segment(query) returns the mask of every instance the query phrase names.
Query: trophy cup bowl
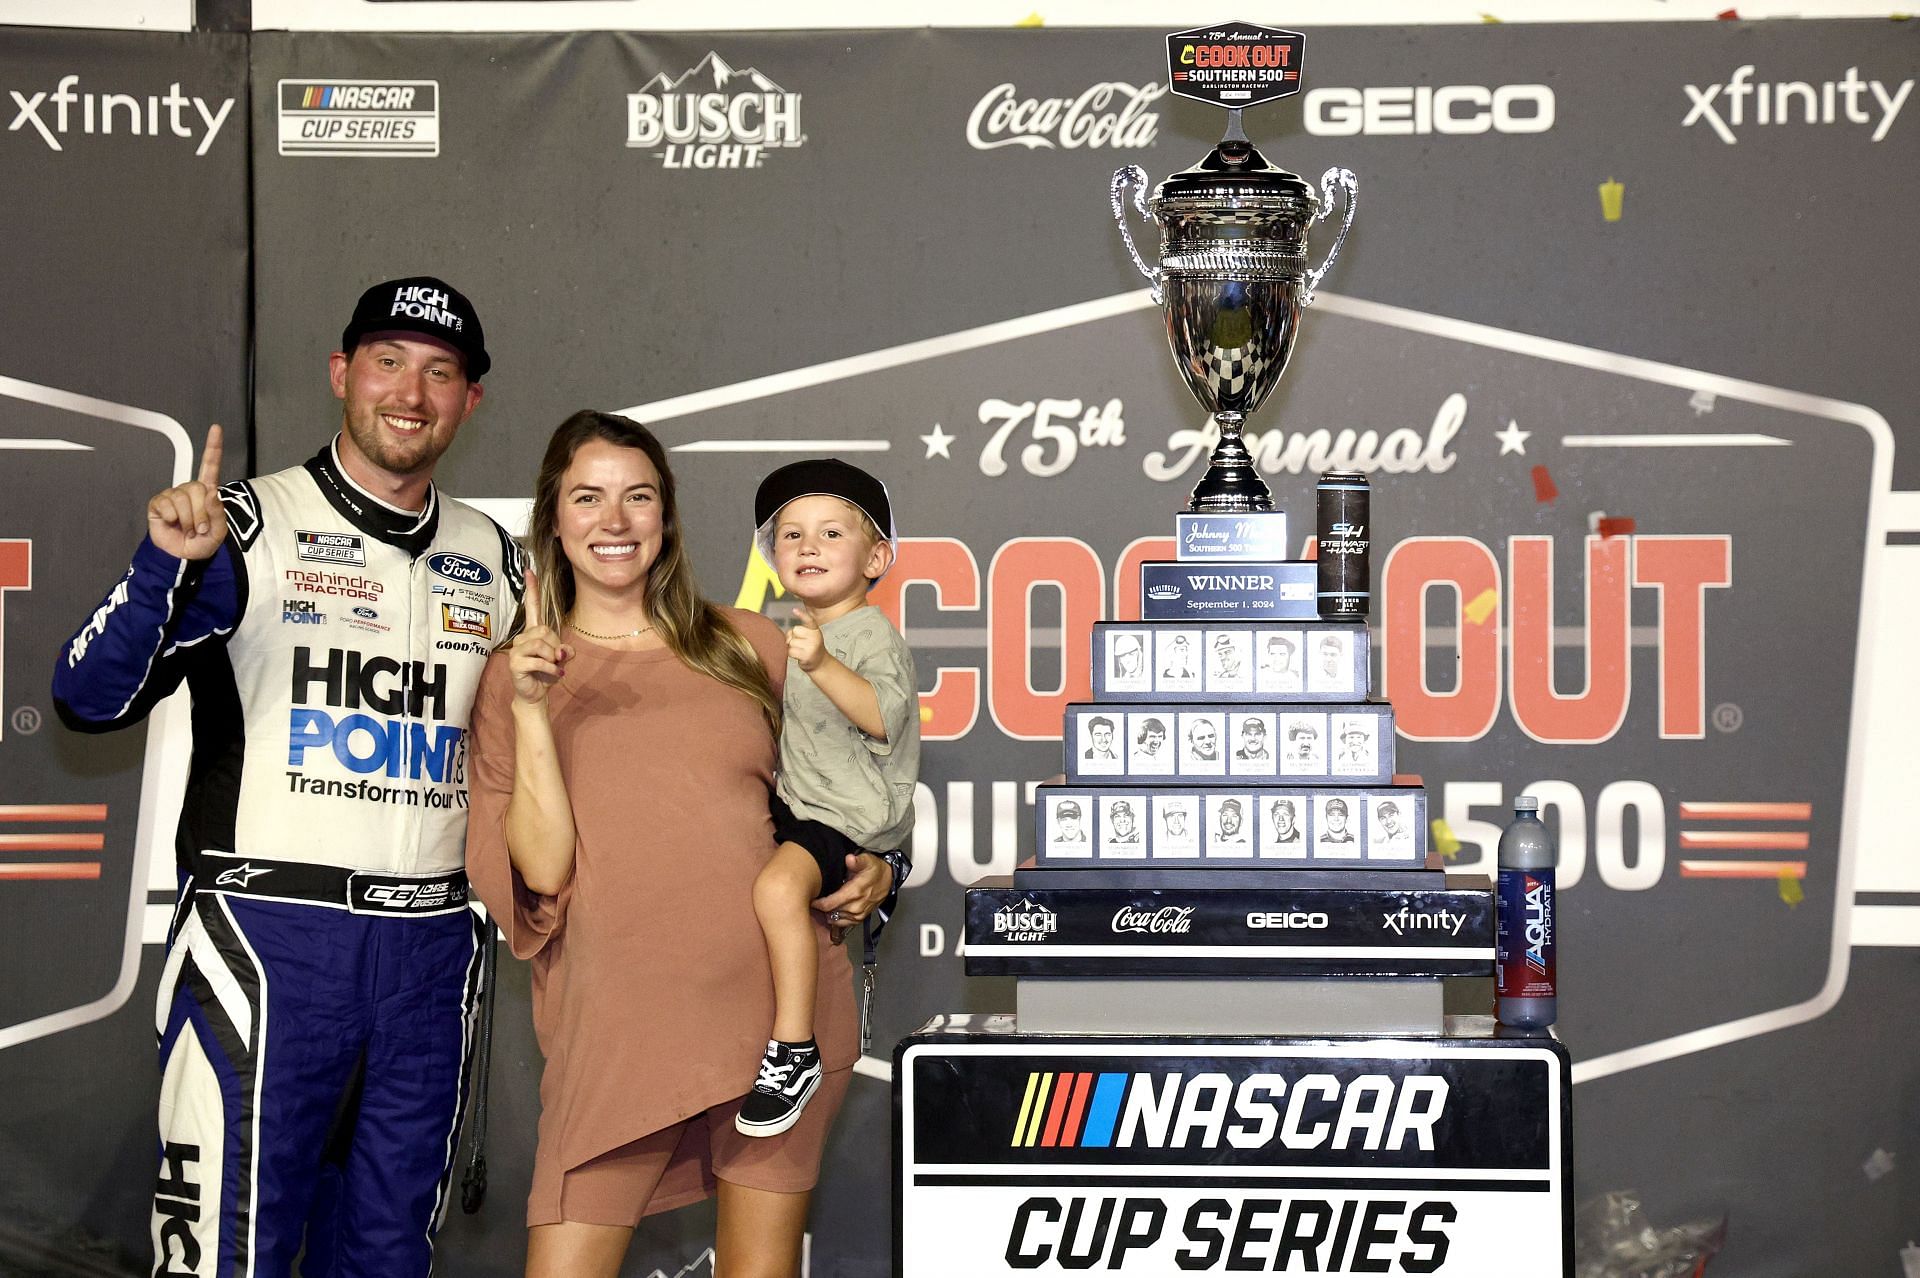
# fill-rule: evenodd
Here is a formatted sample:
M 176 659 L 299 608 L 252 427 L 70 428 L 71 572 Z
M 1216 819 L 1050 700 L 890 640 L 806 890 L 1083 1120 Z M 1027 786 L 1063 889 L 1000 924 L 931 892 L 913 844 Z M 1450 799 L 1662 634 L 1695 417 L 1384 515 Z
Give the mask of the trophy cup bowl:
M 1136 165 L 1116 171 L 1110 189 L 1111 205 L 1129 253 L 1162 308 L 1171 350 L 1189 390 L 1218 425 L 1220 438 L 1188 509 L 1200 513 L 1235 514 L 1272 510 L 1272 498 L 1241 437 L 1245 420 L 1267 398 L 1287 368 L 1303 310 L 1337 255 L 1354 217 L 1357 182 L 1351 171 L 1332 167 L 1322 177 L 1320 195 L 1299 176 L 1270 164 L 1249 141 L 1229 135 L 1203 161 L 1161 182 L 1148 200 L 1146 173 Z M 1157 223 L 1162 237 L 1158 267 L 1148 267 L 1137 252 L 1124 212 L 1128 188 L 1139 213 Z M 1339 233 L 1320 267 L 1308 268 L 1307 229 L 1331 213 L 1340 194 L 1345 212 Z

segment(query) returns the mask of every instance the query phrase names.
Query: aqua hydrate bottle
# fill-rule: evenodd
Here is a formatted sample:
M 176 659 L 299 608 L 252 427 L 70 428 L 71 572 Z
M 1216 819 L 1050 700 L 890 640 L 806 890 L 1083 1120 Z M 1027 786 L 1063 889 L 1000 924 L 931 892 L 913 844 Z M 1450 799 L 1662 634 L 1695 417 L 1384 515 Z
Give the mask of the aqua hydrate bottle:
M 1495 974 L 1497 1019 L 1504 1025 L 1541 1030 L 1556 1020 L 1555 849 L 1552 835 L 1539 819 L 1537 798 L 1522 795 L 1514 800 L 1514 820 L 1501 836 L 1498 847 L 1498 887 Z

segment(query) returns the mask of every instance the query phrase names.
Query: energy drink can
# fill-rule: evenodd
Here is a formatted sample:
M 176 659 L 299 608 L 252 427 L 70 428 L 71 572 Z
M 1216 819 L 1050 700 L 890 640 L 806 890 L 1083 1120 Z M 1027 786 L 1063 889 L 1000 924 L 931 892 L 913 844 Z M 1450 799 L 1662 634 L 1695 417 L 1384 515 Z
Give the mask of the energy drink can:
M 1330 620 L 1362 620 L 1370 612 L 1370 569 L 1369 482 L 1362 472 L 1325 472 L 1317 485 L 1317 593 L 1319 617 Z

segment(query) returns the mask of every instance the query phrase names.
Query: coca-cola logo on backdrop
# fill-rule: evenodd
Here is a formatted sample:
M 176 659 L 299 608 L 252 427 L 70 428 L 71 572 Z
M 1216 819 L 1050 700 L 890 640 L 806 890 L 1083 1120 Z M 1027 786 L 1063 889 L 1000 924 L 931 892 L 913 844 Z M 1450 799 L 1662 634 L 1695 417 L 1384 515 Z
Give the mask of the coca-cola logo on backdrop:
M 1117 80 L 1095 83 L 1073 97 L 1026 97 L 1010 82 L 997 85 L 978 100 L 968 118 L 966 139 L 973 148 L 985 150 L 1011 146 L 1053 149 L 1141 149 L 1151 146 L 1157 137 L 1159 114 L 1146 109 L 1166 94 L 1166 85 L 1155 83 L 1136 85 Z

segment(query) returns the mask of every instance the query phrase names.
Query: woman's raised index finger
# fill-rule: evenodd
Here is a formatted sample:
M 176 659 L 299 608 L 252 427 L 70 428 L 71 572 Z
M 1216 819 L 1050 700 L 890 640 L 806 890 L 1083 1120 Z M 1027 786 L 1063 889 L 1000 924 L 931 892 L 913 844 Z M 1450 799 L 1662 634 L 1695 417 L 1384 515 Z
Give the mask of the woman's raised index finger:
M 200 482 L 212 488 L 218 488 L 223 451 L 223 429 L 217 424 L 212 424 L 209 429 L 200 464 L 198 477 Z

